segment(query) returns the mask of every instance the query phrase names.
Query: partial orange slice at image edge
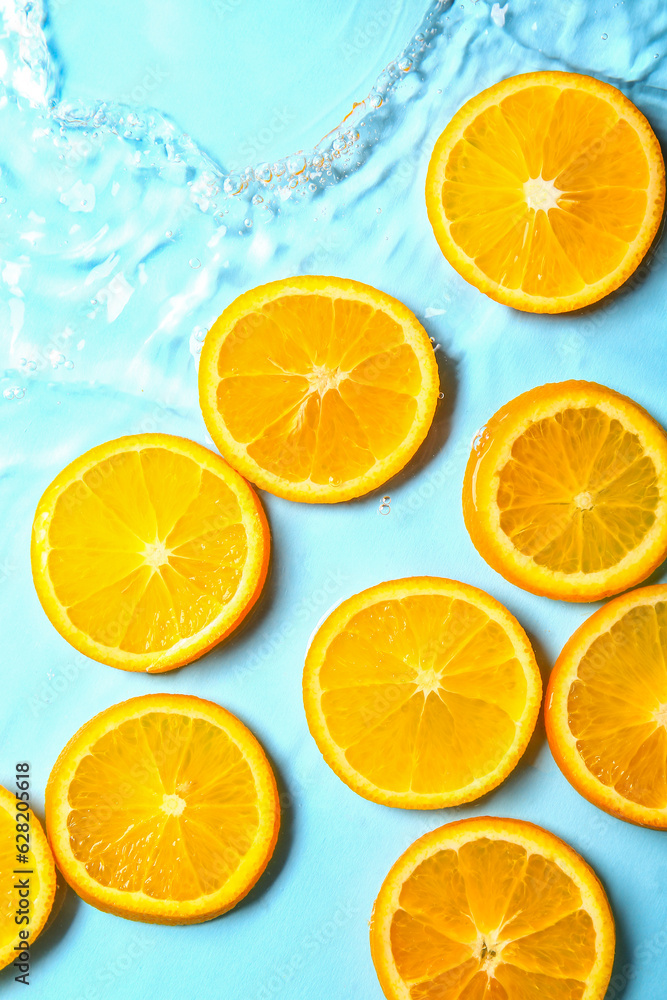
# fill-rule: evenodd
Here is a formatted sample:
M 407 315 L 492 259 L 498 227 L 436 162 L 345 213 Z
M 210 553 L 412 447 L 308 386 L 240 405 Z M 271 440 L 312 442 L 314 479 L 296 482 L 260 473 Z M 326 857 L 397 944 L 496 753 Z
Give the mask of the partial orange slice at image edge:
M 416 840 L 391 868 L 376 899 L 370 926 L 371 955 L 383 991 L 388 1000 L 519 1000 L 547 997 L 551 1000 L 603 1000 L 611 974 L 615 943 L 614 922 L 605 892 L 594 872 L 570 846 L 544 829 L 522 820 L 491 817 L 477 817 L 448 824 Z
M 546 727 L 550 748 L 561 771 L 574 788 L 594 805 L 623 820 L 656 829 L 667 829 L 667 584 L 639 588 L 614 599 L 591 615 L 567 641 L 552 671 L 545 703 Z
M 21 931 L 28 931 L 27 948 L 29 955 L 33 944 L 43 929 L 53 906 L 56 889 L 56 873 L 54 859 L 41 824 L 31 809 L 24 809 L 14 792 L 0 786 L 0 970 L 20 959 L 20 946 L 27 940 L 19 936 Z M 13 972 L 17 977 L 23 973 L 17 967 Z M 19 849 L 28 844 L 30 849 L 24 853 Z

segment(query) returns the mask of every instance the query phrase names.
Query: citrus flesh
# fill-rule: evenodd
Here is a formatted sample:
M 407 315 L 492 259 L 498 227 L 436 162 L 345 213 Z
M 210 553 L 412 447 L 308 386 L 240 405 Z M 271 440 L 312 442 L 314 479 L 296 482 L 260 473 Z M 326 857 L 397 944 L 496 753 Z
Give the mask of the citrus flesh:
M 42 606 L 54 626 L 74 647 L 94 659 L 127 670 L 157 672 L 168 670 L 196 659 L 237 626 L 256 601 L 266 577 L 269 553 L 269 532 L 263 510 L 251 487 L 219 456 L 192 441 L 164 434 L 144 434 L 121 438 L 93 448 L 66 467 L 47 488 L 38 505 L 33 524 L 32 549 L 33 578 Z
M 73 889 L 85 900 L 100 909 L 131 919 L 160 923 L 193 923 L 210 919 L 232 908 L 258 880 L 274 850 L 279 826 L 278 794 L 272 770 L 258 741 L 235 716 L 214 703 L 186 695 L 158 694 L 134 698 L 106 709 L 83 726 L 63 749 L 49 777 L 46 794 L 47 830 L 59 868 Z
M 613 815 L 638 824 L 665 830 L 667 825 L 667 584 L 639 589 L 616 598 L 594 613 L 574 634 L 563 648 L 551 675 L 545 711 L 548 738 L 553 755 L 567 779 L 587 799 Z
M 18 810 L 16 794 L 0 785 L 0 970 L 18 959 L 17 945 L 25 945 L 25 939 L 19 939 L 19 932 L 24 929 L 29 932 L 28 945 L 29 949 L 42 930 L 52 909 L 56 887 L 56 876 L 54 860 L 42 827 L 32 810 Z M 16 914 L 28 916 L 29 922 L 16 923 Z M 28 830 L 20 834 L 16 826 L 27 822 Z M 19 895 L 19 882 L 23 897 L 29 904 L 26 910 Z M 19 851 L 19 846 L 29 844 L 29 850 L 24 853 Z M 19 852 L 23 860 L 19 860 Z
M 602 1000 L 610 977 L 614 951 L 614 923 L 605 893 L 593 871 L 573 849 L 548 831 L 521 820 L 480 817 L 451 823 L 425 835 L 410 846 L 389 872 L 375 903 L 370 932 L 372 957 L 383 991 L 390 1000 Z
M 206 336 L 199 369 L 200 404 L 209 433 L 224 456 L 242 475 L 266 490 L 288 499 L 320 503 L 346 500 L 370 492 L 402 468 L 421 444 L 431 424 L 438 396 L 438 374 L 432 346 L 422 326 L 403 304 L 373 287 L 354 281 L 335 277 L 303 276 L 276 281 L 253 289 L 238 297 L 222 314 Z
M 309 728 L 328 765 L 358 794 L 383 804 L 408 808 L 438 808 L 472 800 L 497 785 L 509 774 L 526 747 L 536 721 L 541 697 L 541 680 L 532 649 L 520 625 L 495 599 L 467 584 L 434 577 L 418 577 L 382 583 L 348 599 L 332 612 L 315 635 L 307 655 L 303 681 L 305 709 Z
M 645 117 L 618 89 L 588 76 L 557 72 L 534 72 L 505 79 L 474 97 L 457 112 L 436 143 L 427 174 L 426 199 L 428 215 L 443 254 L 462 276 L 490 297 L 521 310 L 540 312 L 564 312 L 594 303 L 624 282 L 641 262 L 658 229 L 664 206 L 665 174 L 660 145 Z
M 667 555 L 667 434 L 636 402 L 604 386 L 586 382 L 570 381 L 537 387 L 508 402 L 491 419 L 476 437 L 466 470 L 463 489 L 464 521 L 475 547 L 489 564 L 513 583 L 536 594 L 569 601 L 593 601 L 625 589 L 645 579 Z

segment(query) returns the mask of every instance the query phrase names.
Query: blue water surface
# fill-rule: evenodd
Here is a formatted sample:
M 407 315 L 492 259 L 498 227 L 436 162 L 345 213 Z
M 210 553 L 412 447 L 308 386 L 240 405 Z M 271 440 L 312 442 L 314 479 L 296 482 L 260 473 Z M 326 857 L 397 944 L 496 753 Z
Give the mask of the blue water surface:
M 61 1000 L 192 996 L 230 1000 L 380 1000 L 368 945 L 368 922 L 374 898 L 390 865 L 417 836 L 453 818 L 484 814 L 516 816 L 541 824 L 567 840 L 593 865 L 607 888 L 617 921 L 618 952 L 608 1000 L 660 1000 L 667 977 L 667 849 L 664 835 L 615 820 L 583 800 L 560 775 L 539 727 L 521 764 L 501 788 L 465 808 L 417 813 L 373 805 L 354 794 L 326 767 L 306 727 L 300 691 L 304 653 L 312 631 L 335 602 L 380 580 L 421 573 L 458 578 L 484 588 L 509 607 L 529 632 L 546 676 L 565 640 L 593 609 L 536 598 L 508 584 L 478 557 L 463 526 L 460 497 L 463 472 L 474 433 L 503 402 L 534 385 L 574 377 L 600 381 L 635 398 L 666 426 L 665 253 L 660 244 L 630 286 L 586 313 L 556 317 L 520 314 L 491 301 L 466 284 L 441 257 L 427 220 L 423 194 L 427 158 L 440 131 L 464 100 L 505 76 L 545 67 L 590 72 L 617 85 L 645 112 L 663 143 L 667 137 L 667 6 L 660 0 L 509 0 L 509 4 L 403 2 L 211 0 L 55 1 L 51 4 L 0 2 L 0 304 L 5 368 L 0 387 L 0 464 L 2 671 L 0 784 L 10 785 L 15 760 L 31 760 L 37 813 L 50 769 L 69 736 L 96 712 L 127 697 L 158 690 L 190 693 L 217 701 L 239 715 L 261 739 L 279 775 L 284 808 L 281 840 L 266 874 L 245 902 L 223 918 L 193 927 L 156 927 L 105 915 L 68 893 L 52 926 L 34 948 L 32 995 Z M 437 349 L 444 395 L 426 444 L 406 471 L 375 494 L 340 506 L 307 506 L 262 494 L 273 535 L 273 565 L 266 593 L 248 628 L 190 667 L 156 677 L 123 673 L 76 654 L 48 623 L 31 585 L 29 530 L 39 496 L 58 470 L 82 451 L 121 434 L 158 430 L 187 436 L 212 447 L 197 406 L 196 366 L 207 328 L 227 304 L 249 286 L 295 273 L 337 274 L 368 282 L 403 300 L 423 322 Z M 7 970 L 0 979 L 0 994 L 19 988 Z M 389 515 L 378 511 L 384 495 L 391 496 Z

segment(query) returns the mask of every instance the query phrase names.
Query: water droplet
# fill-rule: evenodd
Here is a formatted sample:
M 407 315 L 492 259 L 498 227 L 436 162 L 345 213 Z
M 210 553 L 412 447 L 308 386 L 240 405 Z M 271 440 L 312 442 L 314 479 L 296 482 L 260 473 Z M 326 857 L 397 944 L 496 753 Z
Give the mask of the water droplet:
M 69 360 L 64 363 L 64 368 L 70 370 L 74 368 L 74 363 L 70 360 Z
M 655 53 L 653 58 L 656 59 L 660 58 L 659 57 L 659 53 Z
M 34 371 L 37 367 L 36 362 L 35 362 L 31 360 L 26 363 L 26 369 L 30 371 Z
M 21 357 L 20 362 L 19 362 L 22 367 L 26 365 L 26 358 Z
M 8 388 L 3 391 L 3 396 L 4 398 L 9 400 L 14 398 L 14 389 L 12 388 Z
M 389 514 L 391 509 L 390 505 L 391 503 L 391 496 L 384 496 L 380 505 L 379 504 L 378 513 L 385 516 Z
M 309 191 L 312 193 L 316 191 L 318 186 L 314 183 L 312 181 L 309 185 Z
M 244 226 L 248 229 L 252 228 L 254 222 L 250 219 L 246 218 L 244 221 Z
M 262 196 L 258 194 L 255 194 L 252 199 L 252 203 L 253 205 L 257 205 L 262 204 L 264 200 Z
M 173 234 L 174 233 L 170 230 L 167 230 L 165 233 L 166 238 L 172 238 Z
M 299 155 L 288 158 L 287 167 L 291 174 L 300 174 L 305 170 L 306 164 L 305 157 Z
M 295 177 L 291 177 L 288 183 L 288 187 L 292 188 L 293 189 L 297 187 L 298 183 L 298 179 Z
M 372 108 L 376 109 L 382 106 L 383 100 L 381 96 L 377 94 L 370 95 L 369 102 Z
M 189 264 L 191 268 L 196 269 L 197 269 L 201 266 L 201 262 L 198 258 L 194 257 L 189 260 Z
M 238 175 L 230 174 L 225 180 L 223 184 L 223 188 L 226 194 L 231 195 L 236 195 L 243 189 L 243 181 Z
M 255 170 L 255 175 L 257 179 L 267 184 L 272 178 L 272 173 L 271 168 L 268 162 L 265 162 L 258 165 Z
M 337 137 L 332 144 L 332 148 L 337 151 L 341 151 L 345 149 L 347 145 L 345 139 L 341 137 Z
M 398 67 L 402 72 L 407 72 L 413 67 L 411 62 L 408 58 L 404 57 L 398 61 Z
M 442 391 L 438 393 L 438 397 L 439 399 L 443 399 L 444 398 L 444 394 Z
M 603 33 L 601 36 L 602 41 L 603 40 L 607 40 L 608 39 L 608 35 L 607 33 Z
M 0 204 L 5 204 L 7 199 L 3 196 L 4 197 L 0 197 Z

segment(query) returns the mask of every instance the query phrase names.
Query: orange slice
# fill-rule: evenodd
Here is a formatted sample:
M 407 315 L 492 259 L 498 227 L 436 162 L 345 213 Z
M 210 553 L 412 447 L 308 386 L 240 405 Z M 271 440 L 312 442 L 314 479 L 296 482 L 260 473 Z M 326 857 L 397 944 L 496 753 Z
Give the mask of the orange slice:
M 496 300 L 521 310 L 552 313 L 568 311 L 596 302 L 623 283 L 637 269 L 657 231 L 664 207 L 665 171 L 659 142 L 642 113 L 618 89 L 587 76 L 557 72 L 535 72 L 508 78 L 475 96 L 459 110 L 436 142 L 428 170 L 426 192 L 427 213 L 444 256 L 465 279 Z
M 551 675 L 545 709 L 547 733 L 552 753 L 562 772 L 579 793 L 600 808 L 626 821 L 667 830 L 667 584 L 638 589 L 613 600 L 590 616 L 565 644 Z
M 435 577 L 416 577 L 382 583 L 351 597 L 334 610 L 315 634 L 307 655 L 303 681 L 305 709 L 309 728 L 327 764 L 356 793 L 381 804 L 418 809 L 435 809 L 473 800 L 502 782 L 517 763 L 533 731 L 541 701 L 541 679 L 529 641 L 517 621 L 494 598 L 467 584 Z
M 51 773 L 46 790 L 47 831 L 60 870 L 77 894 L 98 909 L 131 919 L 155 923 L 182 924 L 206 921 L 232 908 L 257 882 L 274 850 L 279 826 L 279 800 L 273 773 L 259 742 L 237 718 L 216 704 L 188 695 L 158 694 L 134 698 L 104 710 L 78 730 L 61 753 Z
M 270 492 L 288 499 L 315 503 L 336 502 L 359 496 L 381 485 L 407 463 L 425 437 L 433 417 L 438 395 L 438 375 L 433 350 L 423 327 L 404 305 L 379 290 L 352 280 L 333 277 L 303 276 L 276 281 L 253 289 L 238 297 L 222 314 L 206 336 L 199 369 L 200 404 L 209 433 L 224 456 L 245 477 Z
M 370 934 L 372 956 L 382 989 L 389 1000 L 602 1000 L 611 974 L 615 941 L 613 918 L 603 889 L 594 872 L 570 846 L 542 828 L 521 820 L 478 817 L 450 823 L 420 838 L 399 858 L 385 879 L 374 906 Z
M 648 413 L 634 401 L 608 388 L 588 382 L 570 381 L 536 387 L 504 405 L 476 437 L 466 470 L 463 489 L 463 514 L 473 543 L 483 558 L 509 581 L 533 593 L 567 601 L 594 601 L 632 586 L 646 578 L 667 555 L 667 435 Z
M 145 434 L 121 438 L 93 448 L 69 464 L 48 487 L 38 505 L 33 524 L 32 565 L 35 586 L 45 612 L 60 634 L 79 650 L 94 659 L 125 670 L 160 672 L 178 667 L 202 655 L 237 626 L 256 601 L 266 577 L 269 554 L 269 532 L 263 510 L 252 488 L 219 456 L 186 439 L 163 434 Z
M 24 807 L 24 800 L 17 799 L 16 793 L 0 786 L 0 969 L 16 962 L 22 963 L 22 950 L 28 952 L 28 965 L 31 947 L 44 927 L 53 905 L 56 887 L 56 876 L 54 860 L 42 827 L 32 810 Z M 15 966 L 15 976 L 21 976 L 22 970 Z M 25 853 L 20 849 L 24 846 L 30 847 Z M 16 777 L 21 781 L 23 774 Z

